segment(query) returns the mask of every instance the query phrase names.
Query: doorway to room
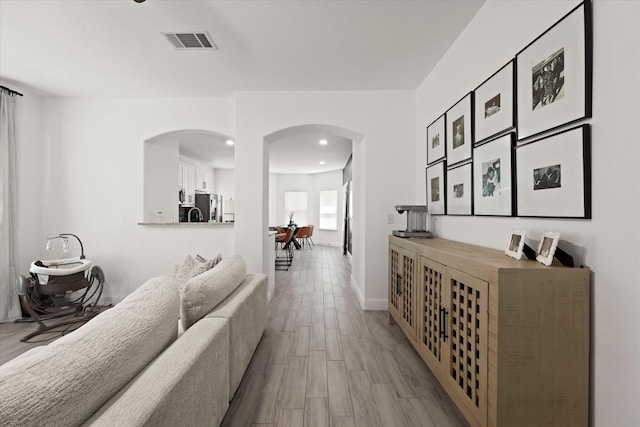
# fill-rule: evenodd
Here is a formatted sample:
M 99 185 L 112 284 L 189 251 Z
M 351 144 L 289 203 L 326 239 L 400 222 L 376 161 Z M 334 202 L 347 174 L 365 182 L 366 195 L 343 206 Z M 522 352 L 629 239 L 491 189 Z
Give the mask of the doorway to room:
M 348 197 L 343 188 L 346 164 L 351 164 L 353 158 L 354 146 L 362 137 L 348 130 L 328 125 L 303 125 L 287 128 L 273 133 L 263 138 L 267 144 L 269 177 L 268 184 L 269 214 L 269 226 L 273 227 L 291 224 L 315 226 L 311 240 L 317 244 L 343 248 L 345 231 L 351 236 L 350 222 L 345 224 L 346 203 Z M 289 200 L 306 201 L 303 205 L 290 205 Z M 350 200 L 349 216 L 353 217 L 353 205 Z M 286 195 L 301 195 L 305 196 L 292 198 Z M 349 172 L 349 180 L 354 179 Z

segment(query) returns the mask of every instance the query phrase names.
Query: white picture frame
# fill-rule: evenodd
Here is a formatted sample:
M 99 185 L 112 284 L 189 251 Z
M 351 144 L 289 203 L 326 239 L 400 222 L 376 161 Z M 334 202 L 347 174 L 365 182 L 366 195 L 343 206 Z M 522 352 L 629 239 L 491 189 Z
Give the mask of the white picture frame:
M 446 139 L 445 128 L 445 114 L 443 114 L 429 125 L 427 127 L 426 133 L 427 155 L 427 165 L 432 164 L 444 158 L 445 156 Z
M 560 237 L 560 233 L 556 232 L 544 231 L 539 243 L 538 248 L 536 252 L 536 260 L 544 265 L 549 266 L 552 264 L 557 247 Z
M 473 215 L 473 192 L 472 165 L 470 162 L 447 170 L 446 188 L 447 204 L 447 215 Z
M 518 260 L 522 259 L 525 244 L 526 232 L 525 230 L 512 230 L 509 236 L 509 238 L 505 252 L 506 255 Z
M 427 201 L 426 199 L 427 211 L 432 215 L 446 215 L 446 189 L 445 182 L 446 178 L 445 173 L 445 161 L 442 161 L 426 168 L 426 191 Z
M 472 98 L 472 93 L 468 93 L 452 107 L 446 113 L 446 152 L 447 164 L 451 166 L 471 158 L 473 141 Z

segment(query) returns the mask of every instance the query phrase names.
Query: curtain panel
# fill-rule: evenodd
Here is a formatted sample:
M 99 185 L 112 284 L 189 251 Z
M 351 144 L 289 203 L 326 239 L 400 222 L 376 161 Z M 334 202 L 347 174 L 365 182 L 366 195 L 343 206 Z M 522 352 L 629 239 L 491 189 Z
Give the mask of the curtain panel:
M 16 101 L 15 96 L 3 90 L 0 93 L 0 322 L 12 321 L 21 317 L 19 298 L 15 288 L 18 276 L 16 268 L 17 260 L 17 225 L 16 221 L 17 199 L 16 149 L 15 134 L 15 117 Z

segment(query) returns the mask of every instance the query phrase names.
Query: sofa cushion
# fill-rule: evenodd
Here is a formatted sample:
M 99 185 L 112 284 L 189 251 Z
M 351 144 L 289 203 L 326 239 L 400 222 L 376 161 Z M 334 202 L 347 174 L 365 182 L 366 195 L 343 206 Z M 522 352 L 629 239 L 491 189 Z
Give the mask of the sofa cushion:
M 211 260 L 207 260 L 199 255 L 195 258 L 188 254 L 183 263 L 175 265 L 173 277 L 177 284 L 179 291 L 182 291 L 185 283 L 192 278 L 197 276 L 212 268 L 222 260 L 222 256 L 220 253 Z
M 229 405 L 228 388 L 229 377 L 228 362 L 229 329 L 227 319 L 202 319 L 187 331 L 154 360 L 137 376 L 93 415 L 85 424 L 92 426 L 219 426 Z
M 149 280 L 114 307 L 100 314 L 75 331 L 46 346 L 35 348 L 8 362 L 0 367 L 0 417 L 3 425 L 38 426 L 69 426 L 81 424 L 133 378 L 175 339 L 177 334 L 176 323 L 179 311 L 179 295 L 174 281 L 168 277 L 159 277 Z
M 183 327 L 185 331 L 192 325 L 203 317 L 213 309 L 242 283 L 246 276 L 246 265 L 242 257 L 237 254 L 223 260 L 213 268 L 191 279 L 185 283 L 181 293 L 181 319 Z
M 267 306 L 267 276 L 263 274 L 248 274 L 242 284 L 213 310 L 204 317 L 207 318 L 223 318 L 229 320 L 229 367 L 230 371 L 229 378 L 229 399 L 233 398 L 241 382 L 247 368 L 254 354 L 262 336 L 268 319 Z

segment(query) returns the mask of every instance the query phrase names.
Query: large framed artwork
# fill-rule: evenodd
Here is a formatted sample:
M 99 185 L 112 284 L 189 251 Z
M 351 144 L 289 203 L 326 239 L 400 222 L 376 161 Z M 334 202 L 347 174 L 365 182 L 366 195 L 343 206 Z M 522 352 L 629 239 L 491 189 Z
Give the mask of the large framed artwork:
M 471 154 L 473 138 L 472 117 L 472 93 L 469 93 L 446 112 L 446 148 L 447 164 L 452 165 L 471 158 Z
M 474 92 L 474 134 L 476 143 L 480 143 L 498 135 L 515 127 L 515 107 L 514 74 L 515 72 L 514 61 L 512 60 L 479 86 Z
M 473 215 L 473 210 L 472 202 L 473 198 L 472 186 L 473 188 L 472 177 L 472 163 L 466 163 L 466 164 L 452 168 L 447 171 L 446 187 L 447 211 L 447 215 Z
M 590 129 L 588 125 L 583 125 L 516 147 L 517 199 L 517 215 L 530 217 L 591 218 L 591 176 Z
M 474 215 L 509 216 L 513 215 L 513 180 L 512 155 L 515 135 L 511 133 L 474 148 L 473 177 L 474 185 Z
M 575 8 L 520 52 L 516 55 L 517 69 L 517 115 L 518 139 L 525 139 L 551 129 L 591 116 L 592 47 L 590 2 L 583 2 Z
M 445 116 L 444 114 L 427 126 L 427 164 L 431 164 L 444 158 L 445 154 Z
M 446 214 L 446 207 L 445 198 L 446 194 L 445 177 L 445 161 L 442 161 L 426 168 L 426 182 L 427 204 L 428 213 L 435 215 L 442 215 Z

